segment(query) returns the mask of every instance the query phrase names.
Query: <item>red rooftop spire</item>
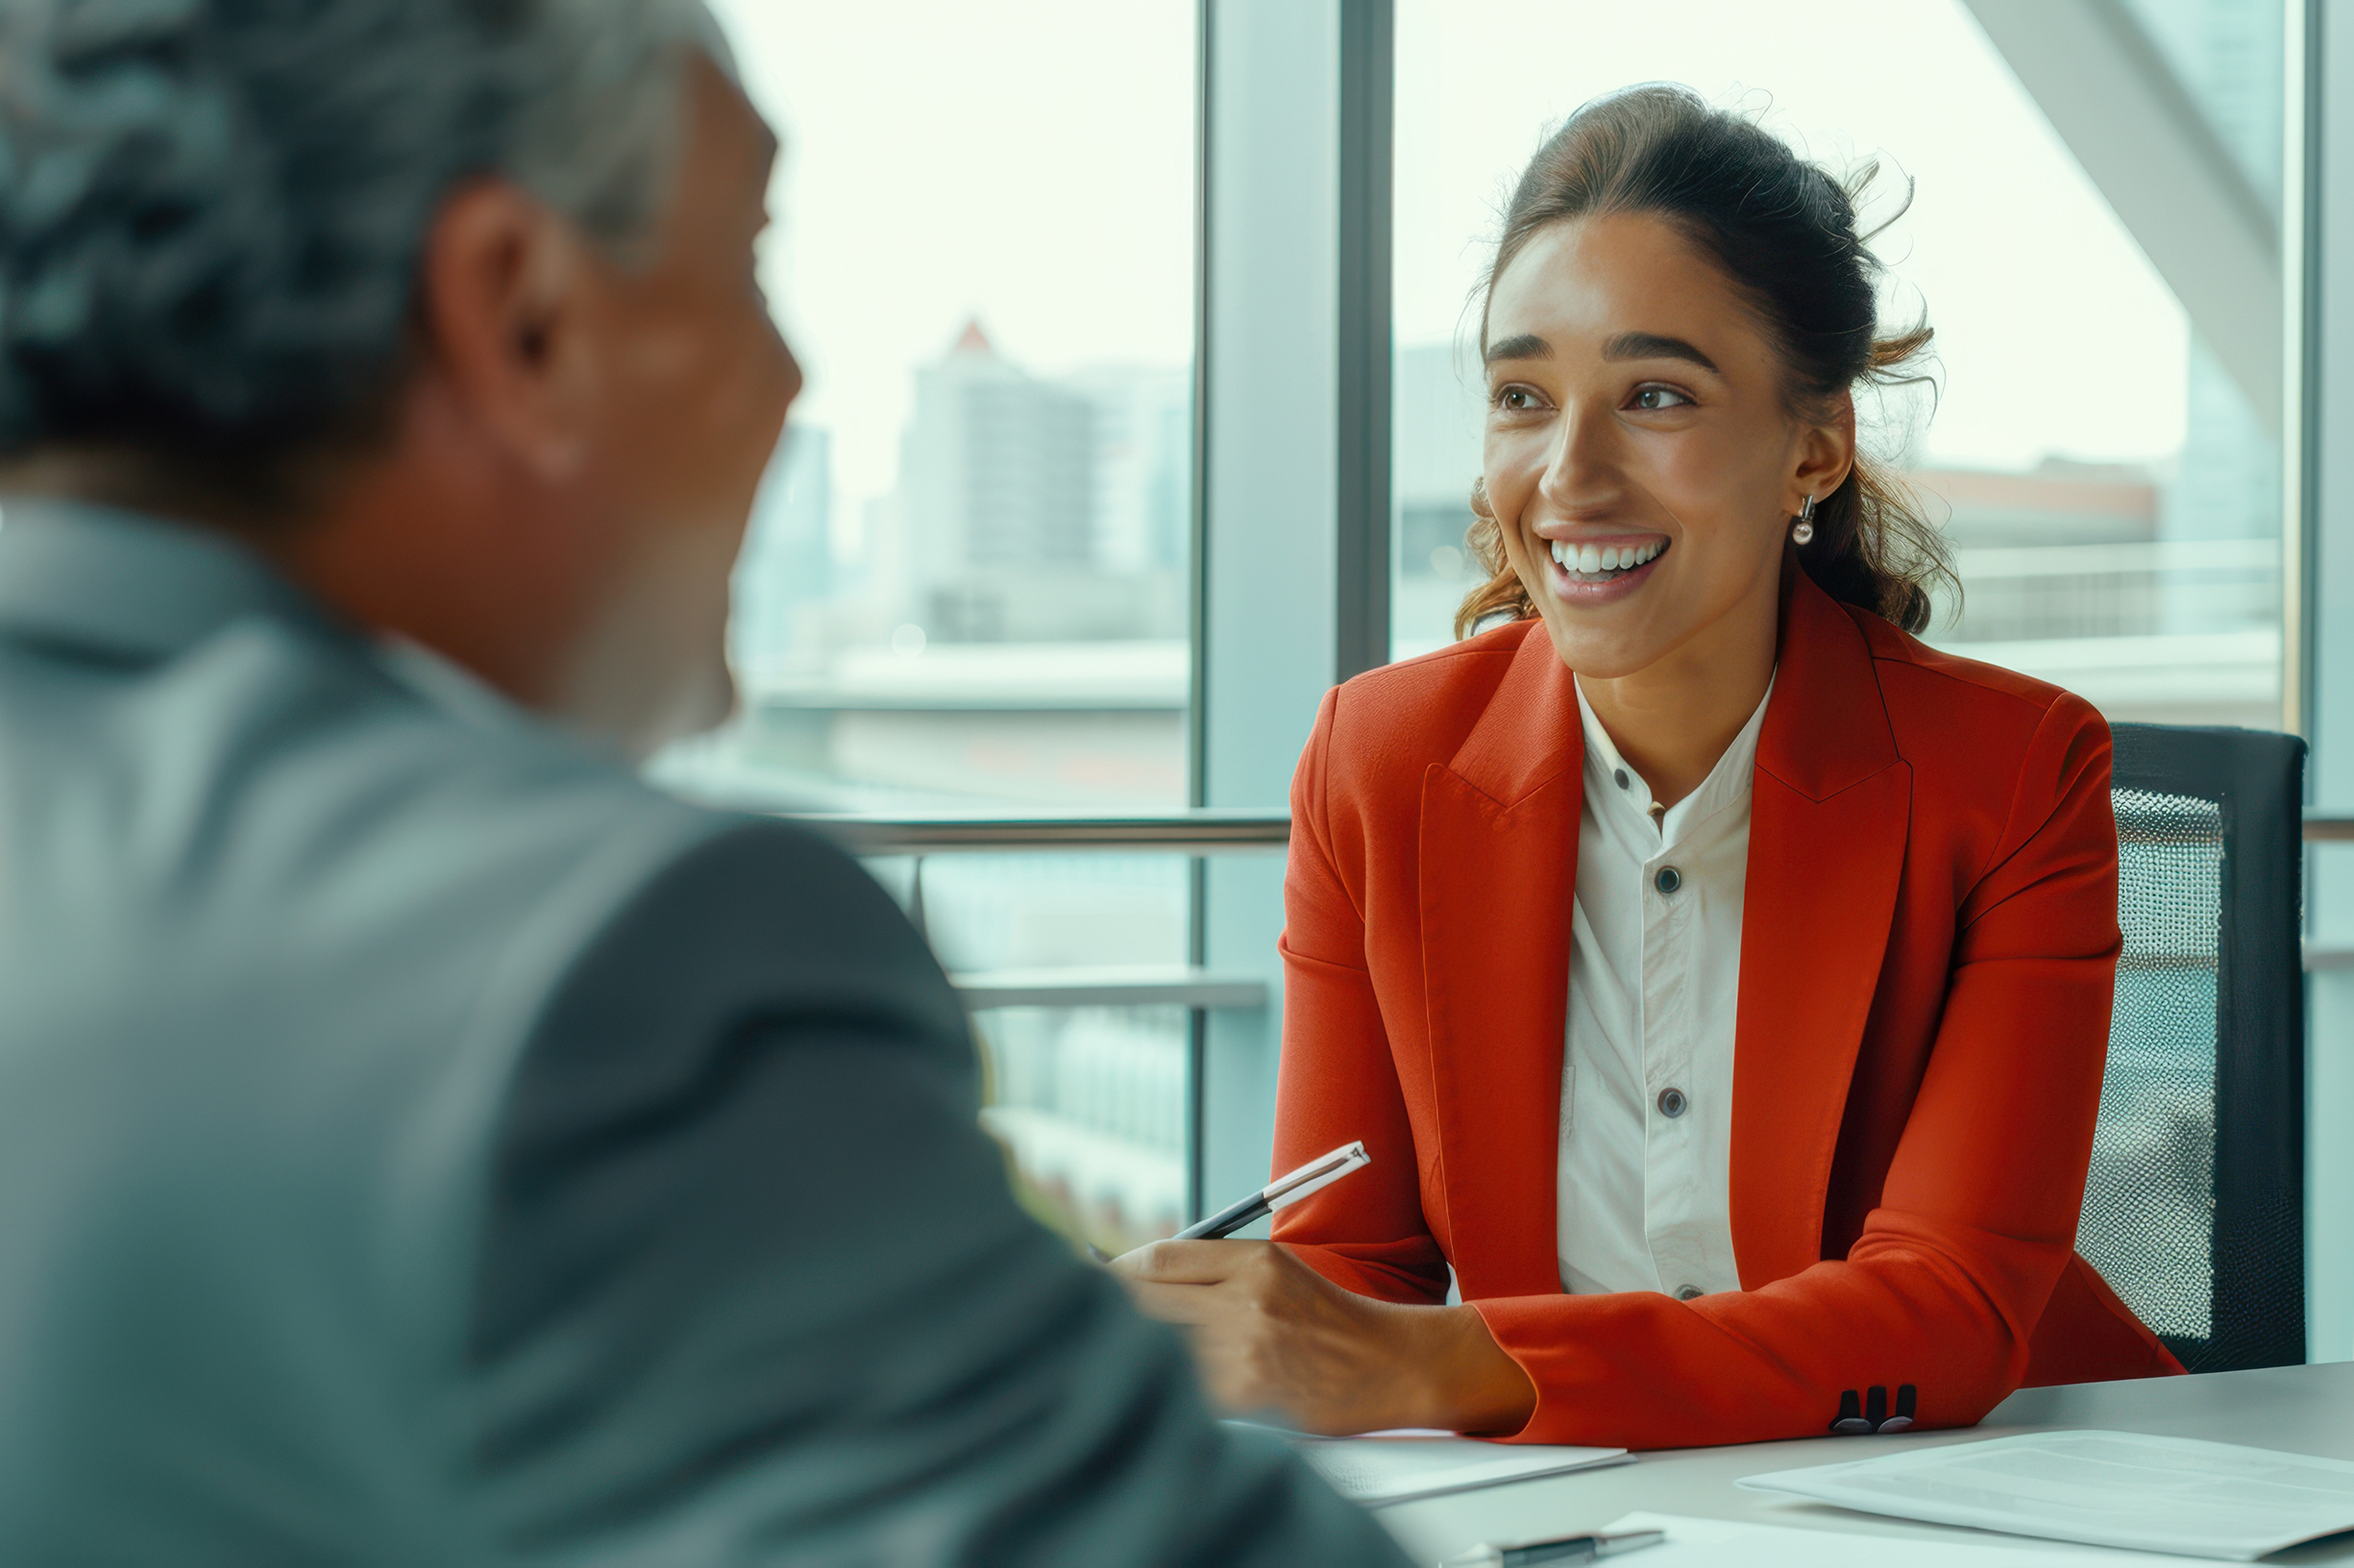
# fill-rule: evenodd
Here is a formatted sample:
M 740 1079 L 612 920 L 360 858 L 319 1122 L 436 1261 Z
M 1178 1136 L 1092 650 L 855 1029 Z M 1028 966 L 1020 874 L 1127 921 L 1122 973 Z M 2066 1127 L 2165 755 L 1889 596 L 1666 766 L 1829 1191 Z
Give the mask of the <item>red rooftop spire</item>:
M 954 347 L 954 352 L 960 353 L 972 352 L 987 354 L 993 353 L 993 348 L 975 317 L 968 321 Z

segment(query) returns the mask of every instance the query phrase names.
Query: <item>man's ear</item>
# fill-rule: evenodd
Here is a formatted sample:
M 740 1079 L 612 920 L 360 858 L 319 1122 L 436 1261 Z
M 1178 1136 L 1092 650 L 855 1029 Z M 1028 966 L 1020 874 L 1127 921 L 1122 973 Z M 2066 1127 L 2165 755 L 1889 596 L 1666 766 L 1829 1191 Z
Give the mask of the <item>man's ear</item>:
M 1827 422 L 1807 427 L 1802 432 L 1792 481 L 1796 494 L 1786 499 L 1785 511 L 1796 514 L 1802 498 L 1809 494 L 1820 500 L 1834 492 L 1846 479 L 1853 466 L 1856 449 L 1855 414 L 1851 395 L 1842 393 Z
M 546 483 L 561 483 L 578 474 L 589 453 L 598 366 L 595 345 L 597 259 L 573 228 L 519 188 L 501 180 L 483 180 L 448 198 L 428 233 L 422 266 L 422 317 L 429 374 L 437 374 L 476 426 L 516 463 Z

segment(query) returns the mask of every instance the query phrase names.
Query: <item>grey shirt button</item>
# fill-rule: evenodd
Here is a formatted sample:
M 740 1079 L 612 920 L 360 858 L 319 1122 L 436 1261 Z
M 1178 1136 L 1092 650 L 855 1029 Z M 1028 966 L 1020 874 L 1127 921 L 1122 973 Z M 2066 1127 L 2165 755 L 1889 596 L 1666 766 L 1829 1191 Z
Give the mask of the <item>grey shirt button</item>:
M 1674 894 L 1680 888 L 1682 880 L 1680 871 L 1671 866 L 1662 868 L 1655 873 L 1655 884 L 1662 894 Z
M 1623 791 L 1628 790 L 1631 786 L 1630 775 L 1624 768 L 1618 768 L 1613 771 L 1612 776 L 1616 786 Z
M 1695 1286 L 1687 1284 L 1678 1287 L 1674 1294 L 1679 1301 L 1687 1302 L 1697 1299 L 1704 1293 L 1702 1289 Z
M 1656 1102 L 1659 1113 L 1671 1119 L 1680 1117 L 1688 1108 L 1688 1101 L 1684 1092 L 1678 1088 L 1670 1087 L 1660 1090 Z

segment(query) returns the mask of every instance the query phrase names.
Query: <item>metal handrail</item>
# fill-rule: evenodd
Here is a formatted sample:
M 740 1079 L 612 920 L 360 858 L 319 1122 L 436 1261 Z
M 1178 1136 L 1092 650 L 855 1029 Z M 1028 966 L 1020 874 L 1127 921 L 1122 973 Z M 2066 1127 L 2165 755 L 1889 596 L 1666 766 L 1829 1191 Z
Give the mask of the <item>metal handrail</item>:
M 1196 855 L 1282 849 L 1289 843 L 1289 814 L 1261 810 L 1210 808 L 1159 816 L 1069 815 L 1050 817 L 775 813 L 830 834 L 854 854 L 868 857 L 915 856 L 918 861 L 910 900 L 911 917 L 923 925 L 921 858 L 942 851 L 1091 850 Z M 2354 813 L 2308 808 L 2303 818 L 2303 839 L 2308 843 L 2354 843 Z M 2304 957 L 2307 970 L 2354 968 L 2354 947 L 2309 945 Z M 1012 976 L 974 976 L 972 1000 L 979 1006 L 1013 1005 L 997 992 L 1011 995 Z M 1198 986 L 1206 976 L 1190 974 L 1148 977 L 1161 988 Z M 1023 975 L 1020 983 L 1033 988 L 1044 982 Z M 1121 985 L 1132 990 L 1140 981 L 1122 975 Z M 1174 989 L 1165 998 L 1156 990 L 1151 1000 L 1176 999 Z M 1203 1005 L 1188 992 L 1183 1004 Z M 1066 989 L 1075 982 L 1067 976 L 1055 983 Z
M 1248 1010 L 1267 1007 L 1270 988 L 1265 975 L 1221 971 L 1195 966 L 1121 966 L 953 972 L 949 979 L 969 1010 L 979 1011 L 1001 1008 L 1170 1005 L 1208 1010 Z
M 869 857 L 961 850 L 1113 850 L 1195 854 L 1278 849 L 1288 844 L 1290 820 L 1287 812 L 1246 809 L 1205 808 L 1159 816 L 1083 814 L 1051 816 L 922 815 L 782 812 L 775 814 L 828 833 L 855 853 Z M 2354 842 L 2354 812 L 2307 808 L 2303 817 L 2303 837 L 2306 843 Z
M 1283 849 L 1288 843 L 1290 820 L 1287 812 L 1246 809 L 1202 808 L 1165 815 L 1073 814 L 1053 816 L 837 814 L 787 812 L 777 814 L 823 832 L 860 857 L 924 855 L 946 851 L 1092 850 L 1196 855 Z

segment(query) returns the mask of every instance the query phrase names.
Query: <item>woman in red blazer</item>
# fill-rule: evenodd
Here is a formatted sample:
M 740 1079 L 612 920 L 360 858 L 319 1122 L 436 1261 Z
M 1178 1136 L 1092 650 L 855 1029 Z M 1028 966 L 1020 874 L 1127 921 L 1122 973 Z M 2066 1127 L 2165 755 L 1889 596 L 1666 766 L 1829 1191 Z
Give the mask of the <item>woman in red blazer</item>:
M 1482 321 L 1489 412 L 1475 538 L 1497 575 L 1464 608 L 1508 622 L 1434 655 L 1358 677 L 1326 698 L 1296 776 L 1287 895 L 1285 1032 L 1275 1158 L 1278 1170 L 1361 1138 L 1372 1166 L 1277 1214 L 1276 1241 L 1162 1243 L 1119 1263 L 1146 1310 L 1187 1326 L 1213 1391 L 1233 1409 L 1279 1411 L 1311 1431 L 1434 1426 L 1538 1441 L 1664 1447 L 1974 1421 L 2022 1384 L 2146 1376 L 2181 1368 L 2072 1248 L 2098 1104 L 2119 939 L 2107 727 L 2085 702 L 2054 688 L 1921 645 L 1941 545 L 1855 449 L 1853 386 L 1898 380 L 1928 331 L 1876 337 L 1874 276 L 1847 190 L 1756 128 L 1674 88 L 1640 88 L 1587 106 L 1537 154 L 1509 205 Z M 1593 926 L 1618 916 L 1581 890 L 1603 781 L 1651 798 L 1651 832 L 1695 792 L 1746 810 L 1747 843 L 1714 906 L 1644 862 L 1642 920 L 1685 897 L 1704 917 L 1618 934 L 1642 959 L 1617 1003 L 1572 981 L 1608 968 Z M 1714 1139 L 1680 1164 L 1643 1163 L 1696 1132 L 1682 1089 L 1638 1079 L 1631 1112 L 1564 1111 L 1564 1043 L 1619 1038 L 1638 1073 L 1667 1033 L 1723 1066 Z M 1729 1234 L 1718 1286 L 1576 1283 L 1581 1219 L 1637 1237 L 1632 1268 L 1647 1277 L 1665 1237 Z M 1557 1197 L 1576 1139 L 1615 1137 L 1632 1152 L 1631 1177 Z M 1735 985 L 1641 990 L 1711 939 Z

